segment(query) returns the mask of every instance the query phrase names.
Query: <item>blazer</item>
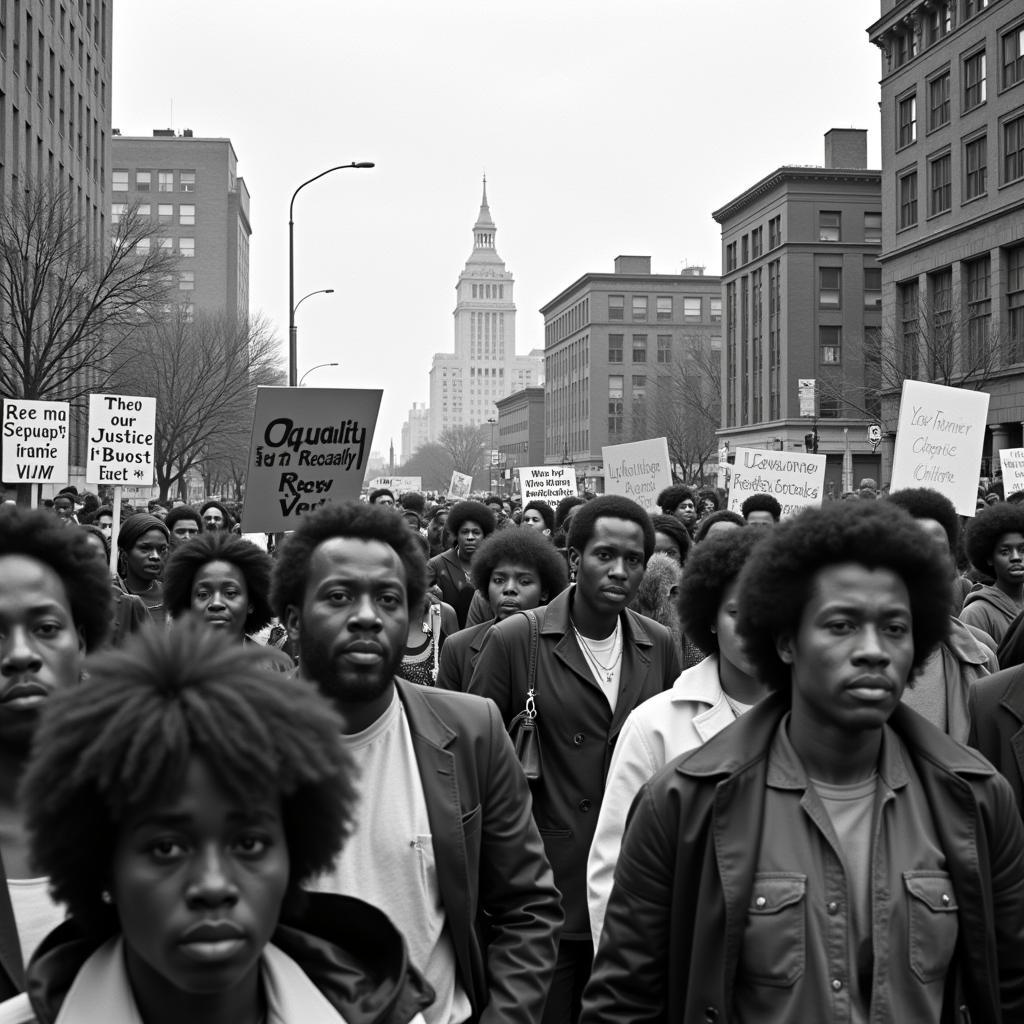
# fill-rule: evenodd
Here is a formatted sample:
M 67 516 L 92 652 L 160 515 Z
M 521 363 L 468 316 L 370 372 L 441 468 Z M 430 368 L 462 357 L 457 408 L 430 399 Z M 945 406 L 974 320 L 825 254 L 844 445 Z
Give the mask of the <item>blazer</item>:
M 967 742 L 985 756 L 1009 782 L 1014 794 L 1019 811 L 1024 817 L 1024 666 L 1015 666 L 995 673 L 977 682 L 969 690 L 970 730 Z
M 668 629 L 628 609 L 622 611 L 623 645 L 619 692 L 614 713 L 592 674 L 572 632 L 571 610 L 575 587 L 571 587 L 535 610 L 539 631 L 536 696 L 537 722 L 543 761 L 543 777 L 534 788 L 534 813 L 566 910 L 566 924 L 562 939 L 591 940 L 586 893 L 586 863 L 603 797 L 605 781 L 617 737 L 632 709 L 670 686 L 679 674 L 679 657 Z M 525 705 L 528 669 L 529 628 L 526 616 L 517 614 L 494 626 L 487 635 L 472 676 L 470 691 L 494 699 L 506 726 Z
M 494 704 L 466 694 L 421 687 L 398 678 L 394 680 L 408 720 L 431 827 L 439 889 L 455 951 L 459 979 L 470 1000 L 474 1020 L 487 1024 L 540 1022 L 555 962 L 563 917 L 560 897 L 532 815 L 530 792 Z
M 478 625 L 470 626 L 449 636 L 441 650 L 437 686 L 446 689 L 467 692 L 474 667 L 488 631 L 494 623 L 493 618 Z

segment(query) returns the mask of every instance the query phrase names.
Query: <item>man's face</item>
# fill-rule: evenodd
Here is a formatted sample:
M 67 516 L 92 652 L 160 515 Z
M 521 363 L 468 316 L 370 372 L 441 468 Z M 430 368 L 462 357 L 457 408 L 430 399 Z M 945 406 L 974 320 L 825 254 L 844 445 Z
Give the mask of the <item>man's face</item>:
M 692 499 L 684 499 L 679 505 L 675 512 L 676 517 L 688 527 L 690 527 L 695 523 L 697 518 L 695 505 Z
M 53 509 L 57 517 L 65 521 L 69 521 L 72 517 L 73 513 L 73 504 L 68 498 L 58 498 L 54 500 Z
M 441 545 L 443 541 L 445 526 L 447 519 L 447 513 L 445 512 L 434 516 L 427 526 L 427 537 L 431 545 Z
M 570 561 L 577 573 L 577 595 L 599 613 L 620 612 L 634 597 L 643 577 L 645 564 L 644 533 L 639 524 L 615 517 L 601 517 L 596 520 L 593 535 L 582 552 L 574 548 L 570 548 Z
M 1018 532 L 1013 532 L 1002 535 L 995 546 L 992 557 L 993 573 L 997 582 L 1009 587 L 1019 587 L 1024 581 L 1024 535 Z
M 285 618 L 291 638 L 299 644 L 301 672 L 317 684 L 325 697 L 339 703 L 368 703 L 380 697 L 390 685 L 404 653 L 409 623 L 405 568 L 394 548 L 380 541 L 335 536 L 321 543 L 312 554 L 301 609 L 289 605 Z
M 815 575 L 796 635 L 780 637 L 775 644 L 781 659 L 791 666 L 793 723 L 797 727 L 834 735 L 882 727 L 897 706 L 908 679 L 914 655 L 911 606 L 906 583 L 890 569 L 870 569 L 857 563 L 844 563 L 823 568 Z
M 381 494 L 376 497 L 373 504 L 382 505 L 390 507 L 394 507 L 395 503 L 394 498 L 389 494 Z
M 193 519 L 189 518 L 184 518 L 175 522 L 171 530 L 171 543 L 174 548 L 193 539 L 199 535 L 200 531 L 199 523 Z
M 531 566 L 514 562 L 502 562 L 497 565 L 491 573 L 488 589 L 488 597 L 491 609 L 497 620 L 501 621 L 519 611 L 535 608 L 549 596 L 543 592 L 539 576 Z
M 769 528 L 775 526 L 775 520 L 770 511 L 759 510 L 761 511 L 752 511 L 748 513 L 745 519 L 746 525 L 749 527 Z
M 113 521 L 113 516 L 109 513 L 103 513 L 97 517 L 95 524 L 109 541 L 112 537 Z
M 84 638 L 73 621 L 70 603 L 62 580 L 51 567 L 31 557 L 20 555 L 0 555 L 0 744 L 14 742 L 26 749 L 43 703 L 54 691 L 78 683 L 85 652 Z
M 211 506 L 202 513 L 205 529 L 209 531 L 214 532 L 225 529 L 226 524 L 223 514 L 220 509 Z

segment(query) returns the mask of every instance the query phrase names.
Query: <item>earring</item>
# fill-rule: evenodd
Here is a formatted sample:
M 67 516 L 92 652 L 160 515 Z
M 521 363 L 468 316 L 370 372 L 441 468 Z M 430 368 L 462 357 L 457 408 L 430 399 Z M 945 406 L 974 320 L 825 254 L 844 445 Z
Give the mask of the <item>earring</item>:
M 107 905 L 112 905 L 114 901 L 112 894 L 107 890 L 105 889 L 101 891 L 100 897 L 102 902 Z

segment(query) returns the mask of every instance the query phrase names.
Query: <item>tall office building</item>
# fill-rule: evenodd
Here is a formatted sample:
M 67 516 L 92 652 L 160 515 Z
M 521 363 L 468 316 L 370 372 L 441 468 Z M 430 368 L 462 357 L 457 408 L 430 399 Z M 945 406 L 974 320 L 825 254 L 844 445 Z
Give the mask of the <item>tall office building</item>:
M 882 307 L 889 347 L 885 357 L 912 377 L 985 389 L 991 395 L 983 471 L 995 471 L 994 452 L 1024 443 L 1024 175 L 1024 5 L 1017 0 L 881 0 L 881 18 L 868 28 L 870 40 L 881 49 L 882 207 Z M 887 409 L 892 411 L 899 396 L 894 391 L 884 397 Z
M 722 426 L 718 436 L 734 450 L 737 446 L 806 451 L 805 435 L 817 433 L 819 454 L 827 455 L 826 482 L 834 494 L 851 488 L 863 477 L 877 478 L 880 464 L 868 438 L 868 426 L 878 419 L 878 387 L 872 360 L 873 335 L 881 326 L 881 272 L 878 262 L 882 231 L 881 172 L 867 168 L 866 131 L 835 128 L 825 135 L 824 166 L 782 166 L 712 213 L 722 229 L 725 330 L 723 341 Z M 815 401 L 802 409 L 798 389 L 800 379 L 815 381 Z
M 414 403 L 402 428 L 401 433 L 401 461 L 403 465 L 423 445 L 427 443 L 429 435 L 429 413 L 425 403 Z
M 513 299 L 514 277 L 496 251 L 496 226 L 490 214 L 484 178 L 482 203 L 473 231 L 473 249 L 456 285 L 457 304 L 454 313 L 454 353 L 435 353 L 430 374 L 430 440 L 435 441 L 449 428 L 463 425 L 482 424 L 497 417 L 496 401 L 513 392 L 538 383 L 542 376 L 542 363 L 539 352 L 524 357 L 516 354 L 516 309 Z
M 111 153 L 112 169 L 111 220 L 113 224 L 132 203 L 145 215 L 153 218 L 159 226 L 152 242 L 177 255 L 176 285 L 179 302 L 188 310 L 201 310 L 209 313 L 228 312 L 245 318 L 249 311 L 249 240 L 251 233 L 248 189 L 237 171 L 237 157 L 229 138 L 195 138 L 189 129 L 177 136 L 172 130 L 156 130 L 151 137 L 114 134 Z

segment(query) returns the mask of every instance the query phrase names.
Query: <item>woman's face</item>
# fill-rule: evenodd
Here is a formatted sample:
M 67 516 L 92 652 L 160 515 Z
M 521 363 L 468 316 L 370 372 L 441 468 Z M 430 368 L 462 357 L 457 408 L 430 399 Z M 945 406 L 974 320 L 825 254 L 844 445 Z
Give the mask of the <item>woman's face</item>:
M 461 558 L 468 559 L 472 557 L 483 538 L 483 531 L 479 524 L 470 520 L 463 523 L 459 528 L 457 538 L 458 552 Z
M 179 794 L 161 801 L 122 823 L 116 836 L 110 888 L 123 933 L 129 979 L 140 1003 L 151 1004 L 169 991 L 213 996 L 245 983 L 259 968 L 259 959 L 278 922 L 289 878 L 289 861 L 279 797 L 233 799 L 223 789 L 202 760 L 194 758 Z
M 547 535 L 551 532 L 547 527 L 541 512 L 534 508 L 530 508 L 522 514 L 521 525 L 543 533 Z
M 168 541 L 163 531 L 154 528 L 141 535 L 126 553 L 127 571 L 138 580 L 145 582 L 158 579 L 162 574 L 168 551 Z
M 738 612 L 738 580 L 734 580 L 724 592 L 718 608 L 716 620 L 716 629 L 719 646 L 719 656 L 722 661 L 727 662 L 748 675 L 753 674 L 753 669 L 745 653 L 736 629 L 736 620 Z
M 655 547 L 655 553 L 659 553 L 666 554 L 678 564 L 682 565 L 682 555 L 678 544 L 669 534 L 656 530 L 655 535 L 656 540 Z
M 233 638 L 242 639 L 245 623 L 252 610 L 244 574 L 237 566 L 229 562 L 217 560 L 201 566 L 193 580 L 190 598 L 190 609 L 207 624 Z

